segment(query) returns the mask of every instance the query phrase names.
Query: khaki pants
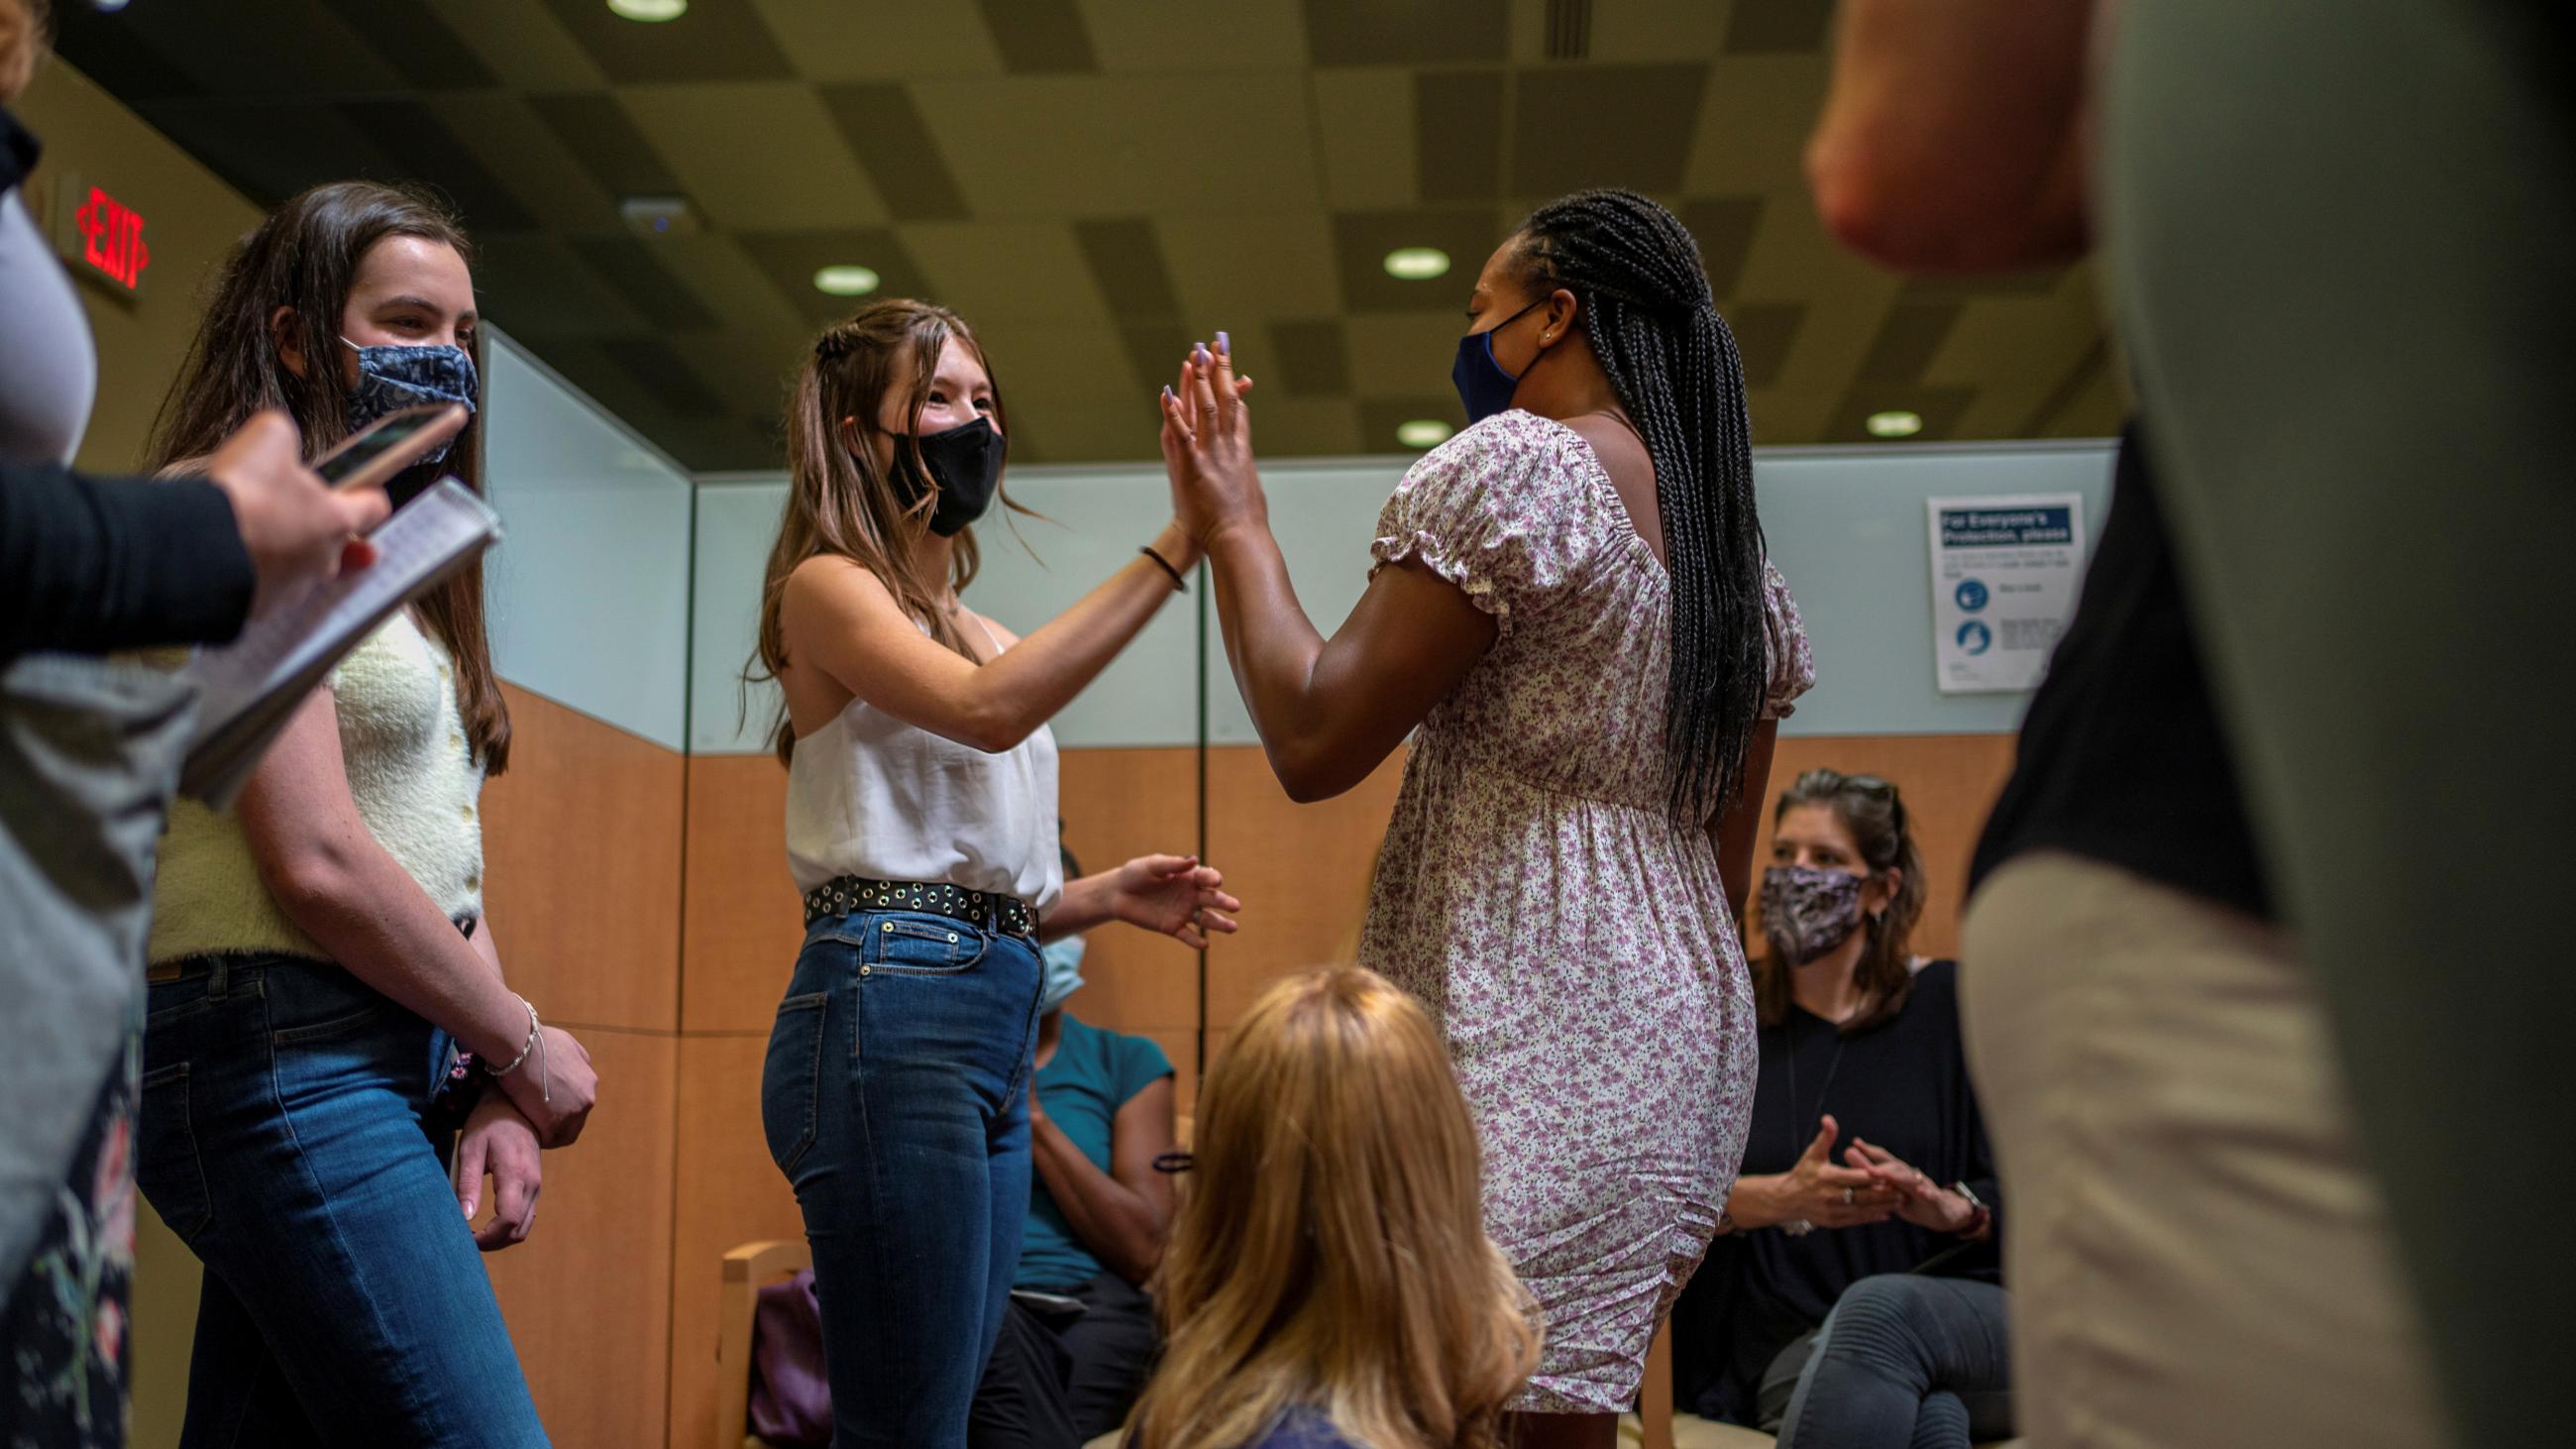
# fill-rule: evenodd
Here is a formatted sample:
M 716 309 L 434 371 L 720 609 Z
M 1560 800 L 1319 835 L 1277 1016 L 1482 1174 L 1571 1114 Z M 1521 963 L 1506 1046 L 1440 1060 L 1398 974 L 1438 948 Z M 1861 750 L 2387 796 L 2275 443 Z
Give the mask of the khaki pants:
M 2269 926 L 2111 867 L 2061 854 L 2038 854 L 2003 868 L 1974 897 L 1964 931 L 1964 1026 L 1974 1074 L 2004 1175 L 2006 1280 L 2013 1293 L 2014 1384 L 2020 1429 L 2034 1447 L 2433 1446 L 2442 1443 L 2412 1308 L 2400 1298 L 2377 1190 L 2360 1166 L 2320 1009 L 2289 939 Z

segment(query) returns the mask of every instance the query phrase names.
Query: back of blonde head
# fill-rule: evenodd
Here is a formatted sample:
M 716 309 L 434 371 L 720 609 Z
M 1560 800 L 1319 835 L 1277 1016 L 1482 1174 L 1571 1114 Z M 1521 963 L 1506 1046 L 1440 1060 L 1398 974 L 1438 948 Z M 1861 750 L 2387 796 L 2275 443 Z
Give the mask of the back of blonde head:
M 1496 1443 L 1502 1407 L 1534 1365 L 1539 1342 L 1534 1308 L 1480 1224 L 1479 1157 L 1473 1125 L 1437 1032 L 1417 1005 L 1373 972 L 1347 967 L 1289 980 L 1269 991 L 1237 1026 L 1198 1098 L 1195 1168 L 1156 1285 L 1169 1345 L 1133 1420 L 1137 1449 L 1225 1449 L 1257 1438 L 1286 1407 L 1303 1403 L 1327 1414 L 1345 1435 L 1383 1449 L 1481 1449 Z

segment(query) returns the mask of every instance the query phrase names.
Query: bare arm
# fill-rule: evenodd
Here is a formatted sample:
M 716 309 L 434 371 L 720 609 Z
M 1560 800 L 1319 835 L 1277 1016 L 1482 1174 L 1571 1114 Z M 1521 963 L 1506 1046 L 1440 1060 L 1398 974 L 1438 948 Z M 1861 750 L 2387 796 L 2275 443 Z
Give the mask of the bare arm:
M 359 815 L 348 784 L 333 693 L 323 688 L 298 709 L 242 790 L 237 812 L 263 884 L 286 916 L 363 983 L 452 1034 L 481 1060 L 497 1065 L 517 1060 L 528 1040 L 528 1007 L 503 983 L 496 948 L 488 938 L 470 943 L 375 838 Z M 549 1145 L 566 1145 L 579 1134 L 596 1093 L 586 1051 L 566 1033 L 546 1027 L 546 1050 L 500 1083 Z
M 1767 798 L 1767 787 L 1777 734 L 1777 719 L 1763 719 L 1748 744 L 1742 775 L 1735 797 L 1714 828 L 1722 885 L 1739 927 L 1746 916 L 1752 879 L 1753 852 Z
M 924 635 L 877 576 L 845 558 L 819 557 L 807 560 L 789 577 L 782 604 L 782 622 L 791 663 L 813 665 L 853 695 L 904 722 L 968 746 L 995 753 L 1014 748 L 1061 710 L 1131 641 L 1175 591 L 1161 567 L 1140 554 L 1066 611 L 980 667 Z M 1153 542 L 1157 552 L 1183 572 L 1196 565 L 1197 551 L 1175 524 Z
M 1112 1125 L 1112 1170 L 1104 1173 L 1040 1110 L 1034 1088 L 1031 1094 L 1033 1156 L 1037 1173 L 1081 1243 L 1120 1276 L 1141 1287 L 1157 1266 L 1174 1207 L 1171 1181 L 1151 1164 L 1175 1147 L 1174 1084 L 1168 1075 L 1144 1087 L 1119 1108 Z
M 1830 96 L 1806 157 L 1811 189 L 1825 224 L 1845 245 L 1898 270 L 1939 273 L 2029 268 L 2073 260 L 2087 245 L 2086 43 L 2093 12 L 2091 0 L 1844 0 L 1840 12 Z
M 1379 570 L 1350 616 L 1329 641 L 1320 636 L 1296 599 L 1280 548 L 1264 522 L 1227 529 L 1211 546 L 1216 604 L 1233 674 L 1278 778 L 1290 797 L 1302 803 L 1331 798 L 1359 784 L 1393 751 L 1494 643 L 1498 626 L 1458 588 L 1413 560 Z

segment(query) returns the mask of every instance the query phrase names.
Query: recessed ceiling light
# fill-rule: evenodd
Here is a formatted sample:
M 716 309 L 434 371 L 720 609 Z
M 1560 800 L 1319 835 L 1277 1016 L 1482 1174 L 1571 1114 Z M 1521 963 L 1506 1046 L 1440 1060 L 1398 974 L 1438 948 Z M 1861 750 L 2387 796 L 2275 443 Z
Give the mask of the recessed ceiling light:
M 1412 246 L 1397 249 L 1388 253 L 1384 260 L 1384 268 L 1392 276 L 1406 280 L 1425 280 L 1439 277 L 1447 273 L 1451 265 L 1450 256 L 1436 248 L 1424 246 Z
M 1447 423 L 1434 419 L 1420 419 L 1402 422 L 1396 430 L 1397 439 L 1404 445 L 1418 449 L 1428 449 L 1436 446 L 1451 436 L 1453 431 Z
M 1920 414 L 1910 411 L 1892 410 L 1875 413 L 1867 417 L 1865 425 L 1869 433 L 1879 438 L 1898 438 L 1911 436 L 1920 432 L 1924 425 Z
M 607 0 L 608 8 L 615 14 L 627 19 L 642 22 L 661 22 L 675 19 L 687 10 L 687 0 Z
M 823 267 L 814 274 L 813 282 L 817 290 L 834 296 L 860 296 L 874 293 L 881 284 L 881 277 L 874 269 L 854 264 L 838 264 Z
M 112 12 L 124 9 L 129 0 L 93 0 L 93 8 L 98 11 L 105 12 Z

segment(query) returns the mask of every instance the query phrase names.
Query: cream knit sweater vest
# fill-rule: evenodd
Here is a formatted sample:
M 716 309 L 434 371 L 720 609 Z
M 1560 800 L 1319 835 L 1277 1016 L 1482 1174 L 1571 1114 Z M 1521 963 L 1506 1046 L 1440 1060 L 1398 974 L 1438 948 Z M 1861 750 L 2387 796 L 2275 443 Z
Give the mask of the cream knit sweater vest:
M 397 615 L 351 653 L 331 676 L 348 782 L 358 813 L 376 840 L 451 919 L 481 914 L 483 864 L 478 802 L 483 773 L 466 748 L 449 654 L 403 615 Z M 206 954 L 288 954 L 324 961 L 330 956 L 279 909 L 263 885 L 238 820 L 182 798 L 173 807 L 158 866 L 149 954 L 154 965 Z

